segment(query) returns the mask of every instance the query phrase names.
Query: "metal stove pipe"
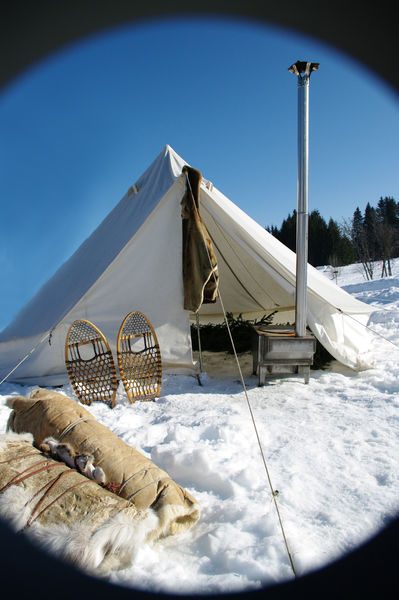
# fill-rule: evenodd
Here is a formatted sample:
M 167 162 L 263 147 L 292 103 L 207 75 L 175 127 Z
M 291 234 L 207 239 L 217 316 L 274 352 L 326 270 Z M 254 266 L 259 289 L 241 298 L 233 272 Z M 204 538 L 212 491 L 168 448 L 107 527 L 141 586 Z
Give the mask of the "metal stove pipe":
M 301 337 L 306 336 L 307 314 L 307 275 L 308 253 L 308 165 L 309 135 L 309 85 L 311 73 L 319 68 L 319 63 L 298 61 L 287 69 L 298 77 L 298 164 L 297 197 L 296 244 L 296 289 L 295 312 L 295 324 L 296 336 Z

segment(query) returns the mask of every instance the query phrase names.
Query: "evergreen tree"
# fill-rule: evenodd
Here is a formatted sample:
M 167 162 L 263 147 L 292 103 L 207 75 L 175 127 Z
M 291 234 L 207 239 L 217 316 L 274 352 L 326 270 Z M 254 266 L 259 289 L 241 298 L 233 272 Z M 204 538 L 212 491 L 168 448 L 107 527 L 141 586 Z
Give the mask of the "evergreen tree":
M 376 209 L 369 204 L 371 203 L 367 203 L 365 210 L 363 223 L 365 232 L 367 252 L 369 261 L 374 261 L 378 259 L 379 249 L 377 230 L 377 220 Z
M 296 252 L 296 210 L 294 210 L 292 216 L 290 213 L 288 216 L 283 222 L 280 229 L 278 236 L 276 236 L 280 241 L 293 251 Z
M 360 242 L 363 236 L 363 217 L 359 207 L 357 207 L 354 212 L 352 220 L 352 227 L 351 236 L 354 243 L 357 246 Z
M 341 237 L 341 233 L 338 224 L 330 217 L 327 228 L 328 241 L 329 251 L 329 259 L 328 263 L 332 265 L 333 260 L 330 260 L 330 257 L 335 257 L 334 262 L 337 262 L 340 252 Z M 332 266 L 338 266 L 337 264 Z
M 276 226 L 272 226 L 270 227 L 266 227 L 266 229 L 268 232 L 269 233 L 275 237 L 278 238 L 279 234 L 279 230 Z
M 309 214 L 308 231 L 308 262 L 315 267 L 329 264 L 328 263 L 328 259 L 330 255 L 330 249 L 327 222 L 321 216 L 318 210 L 314 210 Z
M 378 203 L 376 211 L 377 229 L 377 238 L 380 256 L 379 257 L 382 261 L 382 269 L 381 276 L 392 276 L 391 263 L 391 258 L 397 255 L 398 249 L 398 238 L 399 224 L 398 205 L 394 199 L 390 197 L 381 198 Z
M 366 277 L 368 280 L 373 278 L 373 264 L 370 260 L 368 245 L 367 232 L 365 225 L 364 218 L 358 206 L 353 215 L 351 226 L 351 239 L 358 261 L 362 263 Z
M 356 262 L 356 255 L 354 247 L 350 239 L 341 231 L 341 236 L 339 257 L 339 261 L 340 261 L 338 266 L 351 264 Z
M 380 199 L 378 202 L 376 211 L 377 213 L 377 218 L 381 221 L 390 225 L 397 229 L 399 228 L 399 206 L 393 197 L 380 197 Z
M 330 218 L 328 225 L 328 243 L 329 251 L 328 264 L 335 267 L 351 264 L 356 261 L 356 257 L 352 243 L 348 237 L 344 233 L 342 227 L 340 227 L 336 221 Z

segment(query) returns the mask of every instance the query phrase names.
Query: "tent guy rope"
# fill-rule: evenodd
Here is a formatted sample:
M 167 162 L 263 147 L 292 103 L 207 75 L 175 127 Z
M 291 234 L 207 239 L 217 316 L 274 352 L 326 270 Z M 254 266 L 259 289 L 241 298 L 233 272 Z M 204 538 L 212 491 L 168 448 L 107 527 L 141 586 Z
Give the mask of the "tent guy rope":
M 11 369 L 0 382 L 0 385 L 4 383 L 17 369 L 20 365 L 24 363 L 34 352 L 48 337 L 50 338 L 52 334 L 54 328 L 51 329 L 51 330 L 44 335 L 34 347 L 32 347 L 30 351 Z
M 280 528 L 290 564 L 294 577 L 297 577 L 297 574 L 289 546 L 277 500 L 278 492 L 274 489 L 264 453 L 257 426 L 244 379 L 233 339 L 227 317 L 222 297 L 219 288 L 219 298 L 229 337 L 232 347 L 240 378 L 254 430 L 261 456 L 271 493 L 272 500 L 274 504 L 278 518 Z M 187 173 L 185 173 L 186 181 L 192 198 L 194 209 L 198 215 L 198 210 L 195 201 L 189 178 Z M 208 258 L 211 265 L 211 259 L 207 248 Z M 213 270 L 212 274 L 215 279 L 215 283 L 217 284 L 214 272 Z
M 361 325 L 366 329 L 376 336 L 379 337 L 385 341 L 389 343 L 397 349 L 399 349 L 399 345 L 393 342 L 378 332 L 373 329 L 368 325 L 366 325 L 362 323 L 358 320 L 354 318 L 354 316 L 347 313 L 341 309 L 337 308 L 337 311 L 343 314 L 348 317 L 349 317 L 357 323 Z M 397 311 L 391 309 L 379 308 L 376 312 L 382 311 L 391 312 L 395 312 L 399 313 L 399 310 L 395 310 Z

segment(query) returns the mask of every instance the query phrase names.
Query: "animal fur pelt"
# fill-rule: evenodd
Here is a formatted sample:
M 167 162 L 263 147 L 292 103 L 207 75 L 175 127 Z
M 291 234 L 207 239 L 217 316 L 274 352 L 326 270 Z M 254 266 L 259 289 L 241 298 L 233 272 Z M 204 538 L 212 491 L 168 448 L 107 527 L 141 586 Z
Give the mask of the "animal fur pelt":
M 202 176 L 200 172 L 186 165 L 182 170 L 186 175 L 187 180 L 185 193 L 181 202 L 181 208 L 183 239 L 183 275 L 184 297 L 184 309 L 197 312 L 202 304 L 215 303 L 218 295 L 218 283 L 219 279 L 217 261 L 209 233 L 200 215 L 199 199 Z
M 138 511 L 133 504 L 117 496 L 64 464 L 45 455 L 33 446 L 33 435 L 9 433 L 0 435 L 0 515 L 12 525 L 16 531 L 24 533 L 50 552 L 93 574 L 104 575 L 111 571 L 131 566 L 137 551 L 145 541 L 151 539 L 153 531 L 157 531 L 157 516 L 150 510 Z
M 163 470 L 96 420 L 83 406 L 63 394 L 45 389 L 39 388 L 32 393 L 30 397 L 17 396 L 9 398 L 8 405 L 12 410 L 8 423 L 8 429 L 18 433 L 29 432 L 33 435 L 35 445 L 39 447 L 46 438 L 50 436 L 71 446 L 76 454 L 87 454 L 92 456 L 94 464 L 102 469 L 108 488 L 135 505 L 137 510 L 153 509 L 158 518 L 158 529 L 152 532 L 153 539 L 177 533 L 190 527 L 198 521 L 200 514 L 199 507 L 195 499 Z

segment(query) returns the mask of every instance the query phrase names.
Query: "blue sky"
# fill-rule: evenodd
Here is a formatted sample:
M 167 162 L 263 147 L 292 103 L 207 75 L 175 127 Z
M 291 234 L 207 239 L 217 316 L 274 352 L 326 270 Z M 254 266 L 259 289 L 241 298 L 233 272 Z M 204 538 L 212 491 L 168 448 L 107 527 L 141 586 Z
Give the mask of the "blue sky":
M 324 44 L 289 31 L 244 21 L 200 18 L 165 20 L 111 30 L 67 47 L 36 65 L 12 83 L 0 97 L 0 259 L 2 290 L 0 297 L 0 330 L 104 218 L 167 143 L 262 226 L 279 225 L 296 206 L 297 148 L 297 80 L 287 69 L 296 60 L 320 61 L 320 70 L 311 76 L 310 104 L 309 210 L 318 209 L 325 219 L 349 219 L 357 206 L 375 205 L 381 196 L 392 196 L 399 201 L 398 172 L 399 111 L 395 94 L 360 64 Z

